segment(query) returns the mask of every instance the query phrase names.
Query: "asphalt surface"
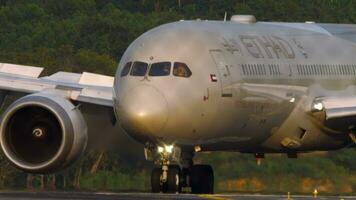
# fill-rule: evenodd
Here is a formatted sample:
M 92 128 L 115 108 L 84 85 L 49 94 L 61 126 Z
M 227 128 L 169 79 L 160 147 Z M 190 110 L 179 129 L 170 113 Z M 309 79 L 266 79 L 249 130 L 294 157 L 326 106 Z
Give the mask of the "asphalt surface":
M 286 200 L 288 199 L 286 195 L 241 195 L 237 194 L 221 195 L 218 194 L 214 195 L 200 195 L 178 194 L 161 194 L 139 193 L 100 193 L 78 192 L 0 192 L 0 200 L 38 200 L 36 199 L 42 200 L 46 199 L 47 200 L 74 199 L 73 200 L 115 200 L 135 200 L 133 199 L 153 200 L 157 199 L 162 200 L 169 200 L 173 199 L 186 200 L 204 200 L 202 199 L 211 200 Z M 325 197 L 321 196 L 321 197 L 314 198 L 311 196 L 293 196 L 292 194 L 290 200 L 352 200 L 356 200 L 356 196 L 354 197 L 339 197 L 341 196 Z

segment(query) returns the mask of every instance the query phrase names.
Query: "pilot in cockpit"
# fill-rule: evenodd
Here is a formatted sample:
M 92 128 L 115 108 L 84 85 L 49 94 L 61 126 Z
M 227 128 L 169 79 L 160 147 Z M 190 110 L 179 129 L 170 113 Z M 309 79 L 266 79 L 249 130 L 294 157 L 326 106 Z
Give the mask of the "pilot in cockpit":
M 174 68 L 173 73 L 175 76 L 184 77 L 189 77 L 190 75 L 189 71 L 188 71 L 187 67 L 184 63 L 180 63 L 177 62 L 174 64 Z

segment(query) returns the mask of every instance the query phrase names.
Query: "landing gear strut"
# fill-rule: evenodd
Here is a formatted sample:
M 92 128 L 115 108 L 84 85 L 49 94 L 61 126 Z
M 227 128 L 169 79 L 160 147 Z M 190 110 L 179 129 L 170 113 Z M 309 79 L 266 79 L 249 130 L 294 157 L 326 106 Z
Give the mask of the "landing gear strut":
M 152 169 L 151 178 L 151 184 L 152 192 L 155 193 L 163 192 L 164 193 L 178 193 L 182 192 L 182 188 L 190 188 L 191 193 L 198 194 L 213 194 L 214 190 L 214 176 L 212 167 L 208 165 L 193 165 L 193 160 L 194 153 L 190 152 L 181 152 L 180 155 L 180 162 L 182 168 L 178 165 L 171 165 L 171 157 L 166 153 L 162 153 L 160 158 L 159 163 L 161 167 Z
M 171 165 L 167 168 L 169 169 L 164 170 L 161 168 L 154 168 L 152 171 L 151 178 L 151 182 L 152 192 L 155 193 L 163 192 L 164 193 L 180 193 L 181 191 L 180 178 L 181 171 L 179 166 L 177 165 Z M 165 177 L 166 175 L 165 180 L 164 179 L 164 175 Z M 166 166 L 165 166 L 162 167 L 168 167 Z

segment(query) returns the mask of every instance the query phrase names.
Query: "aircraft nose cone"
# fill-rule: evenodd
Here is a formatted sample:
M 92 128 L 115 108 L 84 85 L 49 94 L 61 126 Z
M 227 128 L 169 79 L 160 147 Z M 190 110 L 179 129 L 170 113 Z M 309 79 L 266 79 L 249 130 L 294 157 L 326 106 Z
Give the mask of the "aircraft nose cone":
M 142 135 L 143 134 L 157 134 L 163 128 L 166 123 L 168 116 L 168 109 L 167 102 L 164 97 L 156 88 L 149 86 L 139 86 L 130 91 L 126 94 L 120 107 L 121 109 L 119 116 L 121 119 L 123 128 L 130 133 Z

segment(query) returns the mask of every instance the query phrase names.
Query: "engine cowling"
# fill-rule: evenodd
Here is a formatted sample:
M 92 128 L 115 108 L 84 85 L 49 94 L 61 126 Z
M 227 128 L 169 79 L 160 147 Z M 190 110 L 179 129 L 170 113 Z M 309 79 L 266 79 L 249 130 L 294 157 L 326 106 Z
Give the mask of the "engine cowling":
M 51 94 L 40 94 L 27 95 L 19 99 L 8 107 L 2 116 L 0 131 L 0 142 L 2 151 L 6 158 L 16 167 L 24 171 L 32 173 L 49 173 L 61 170 L 68 166 L 78 159 L 85 150 L 87 142 L 87 125 L 79 109 L 73 105 L 70 101 L 62 97 Z

